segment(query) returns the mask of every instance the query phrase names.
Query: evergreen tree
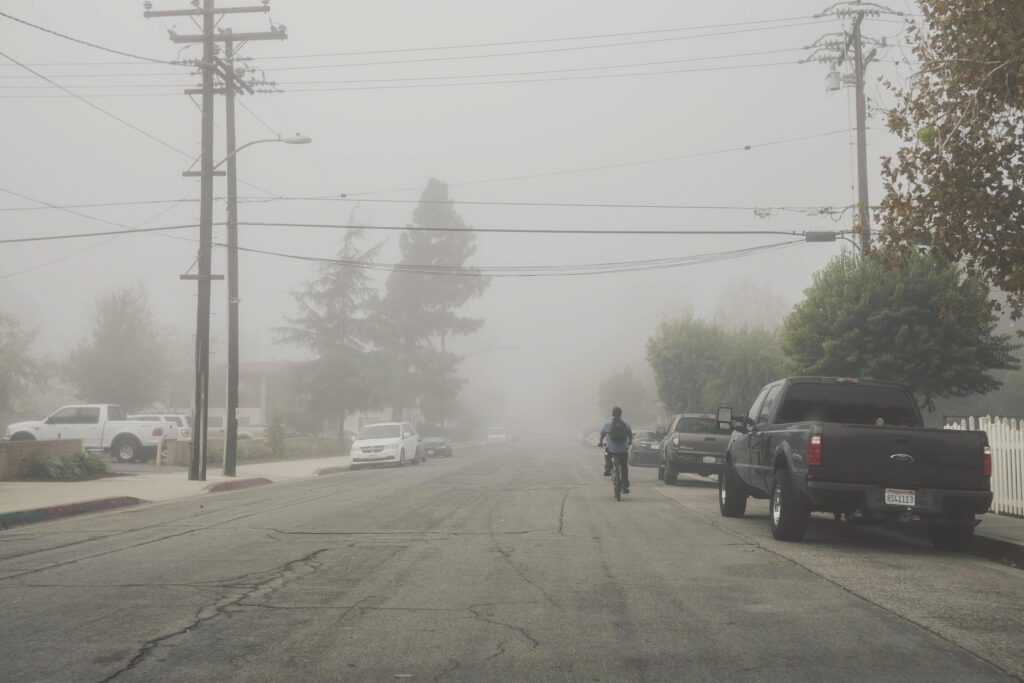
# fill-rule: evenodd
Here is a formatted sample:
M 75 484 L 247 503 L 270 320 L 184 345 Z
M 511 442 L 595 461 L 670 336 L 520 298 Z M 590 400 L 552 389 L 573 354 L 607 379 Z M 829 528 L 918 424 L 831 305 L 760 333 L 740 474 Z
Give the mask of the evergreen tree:
M 430 179 L 412 216 L 412 222 L 400 237 L 401 261 L 388 278 L 386 293 L 377 310 L 379 314 L 378 343 L 387 356 L 390 373 L 388 388 L 393 420 L 402 419 L 403 409 L 417 405 L 425 396 L 435 395 L 454 385 L 448 375 L 452 360 L 439 348 L 443 337 L 474 332 L 484 321 L 459 315 L 457 310 L 472 298 L 481 295 L 489 282 L 478 270 L 464 265 L 476 250 L 475 235 L 455 210 L 446 184 L 436 179 Z

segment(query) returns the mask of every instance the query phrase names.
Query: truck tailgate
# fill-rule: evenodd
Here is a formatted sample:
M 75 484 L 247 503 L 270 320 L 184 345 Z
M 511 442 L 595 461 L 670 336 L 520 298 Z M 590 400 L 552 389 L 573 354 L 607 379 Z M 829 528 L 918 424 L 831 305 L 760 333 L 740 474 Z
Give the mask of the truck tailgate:
M 816 480 L 882 485 L 899 488 L 926 488 L 972 490 L 989 490 L 989 478 L 983 475 L 983 447 L 987 440 L 983 432 L 839 424 L 829 423 L 822 426 L 822 446 L 821 467 L 811 467 L 808 476 Z
M 725 455 L 729 441 L 729 435 L 715 435 L 703 433 L 678 433 L 678 441 L 677 450 L 683 452 L 690 452 L 720 456 Z

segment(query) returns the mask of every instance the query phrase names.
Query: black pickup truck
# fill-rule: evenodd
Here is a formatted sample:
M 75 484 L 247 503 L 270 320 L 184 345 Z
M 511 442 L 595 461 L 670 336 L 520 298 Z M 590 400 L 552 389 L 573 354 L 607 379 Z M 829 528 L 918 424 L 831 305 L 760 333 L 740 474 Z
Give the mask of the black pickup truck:
M 733 426 L 718 491 L 721 515 L 734 518 L 744 515 L 748 497 L 770 498 L 769 521 L 772 534 L 778 540 L 798 540 L 802 537 L 811 511 L 831 512 L 852 522 L 904 521 L 926 523 L 930 540 L 937 549 L 966 551 L 978 522 L 974 516 L 986 512 L 991 504 L 991 453 L 985 432 L 925 428 L 918 408 L 907 388 L 896 382 L 827 377 L 796 377 L 775 381 L 762 389 L 745 418 L 734 420 L 730 408 L 719 409 L 718 420 Z

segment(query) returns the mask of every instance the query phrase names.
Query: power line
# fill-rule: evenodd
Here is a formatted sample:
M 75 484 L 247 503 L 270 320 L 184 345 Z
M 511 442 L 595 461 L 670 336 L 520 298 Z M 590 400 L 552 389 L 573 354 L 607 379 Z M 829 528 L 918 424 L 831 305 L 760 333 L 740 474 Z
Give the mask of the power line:
M 687 27 L 682 27 L 626 32 L 525 40 L 466 44 L 413 48 L 406 48 L 298 55 L 290 55 L 266 57 L 262 60 L 275 61 L 279 60 L 384 54 L 478 48 L 485 47 L 498 47 L 514 45 L 533 44 L 578 40 L 608 38 L 676 32 L 681 31 L 702 30 L 783 22 L 803 21 L 814 18 L 810 16 L 793 17 Z
M 664 269 L 698 265 L 737 258 L 780 249 L 805 242 L 801 239 L 720 252 L 651 260 L 597 264 L 545 266 L 455 266 L 393 263 L 385 264 L 353 260 L 332 259 L 291 254 L 273 251 L 239 247 L 240 251 L 321 264 L 346 266 L 369 270 L 438 276 L 523 278 L 595 275 Z
M 610 236 L 756 236 L 782 235 L 786 236 L 803 235 L 804 231 L 731 229 L 659 229 L 637 228 L 535 228 L 510 227 L 504 228 L 457 228 L 438 227 L 434 228 L 412 228 L 426 231 L 471 233 L 479 235 L 494 234 L 571 235 Z M 14 244 L 97 237 L 134 233 L 162 232 L 196 228 L 199 224 L 180 224 L 147 228 L 127 228 L 118 230 L 0 239 L 0 244 Z M 357 229 L 371 231 L 401 231 L 410 230 L 409 226 L 384 226 L 320 223 L 239 221 L 238 226 L 255 227 L 278 227 L 340 230 Z M 115 225 L 119 224 L 83 215 L 84 217 Z M 213 226 L 225 226 L 225 222 L 215 222 Z
M 171 65 L 179 65 L 176 62 L 151 58 L 130 53 L 110 48 L 77 38 L 43 27 L 13 16 L 7 13 L 0 11 L 0 16 L 69 41 L 84 45 L 107 52 L 140 60 L 150 63 L 157 63 Z
M 99 106 L 87 99 L 75 93 L 61 85 L 55 82 L 5 53 L 0 50 L 0 55 L 15 64 L 23 68 L 39 77 L 98 111 L 169 149 L 191 159 L 192 155 L 155 136 Z
M 353 62 L 337 64 L 322 64 L 299 66 L 257 68 L 263 72 L 272 72 L 335 68 L 342 68 L 404 64 L 475 59 L 557 53 L 661 43 L 738 34 L 764 30 L 822 24 L 821 19 L 805 22 L 753 29 L 742 29 L 731 31 L 630 41 L 581 46 L 572 46 L 543 49 L 470 55 L 460 55 L 416 58 L 370 62 Z

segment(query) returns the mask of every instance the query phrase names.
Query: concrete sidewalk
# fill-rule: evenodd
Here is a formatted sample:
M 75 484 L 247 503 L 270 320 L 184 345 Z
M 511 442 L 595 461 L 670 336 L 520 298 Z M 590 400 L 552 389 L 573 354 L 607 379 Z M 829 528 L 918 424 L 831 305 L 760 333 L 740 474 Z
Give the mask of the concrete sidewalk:
M 172 471 L 160 472 L 155 467 L 152 473 L 119 476 L 78 482 L 0 482 L 0 528 L 141 503 L 171 500 L 334 473 L 347 470 L 351 459 L 347 455 L 315 459 L 281 461 L 239 465 L 236 470 L 237 477 L 224 477 L 219 466 L 207 469 L 207 481 L 189 481 L 187 472 L 176 468 Z

